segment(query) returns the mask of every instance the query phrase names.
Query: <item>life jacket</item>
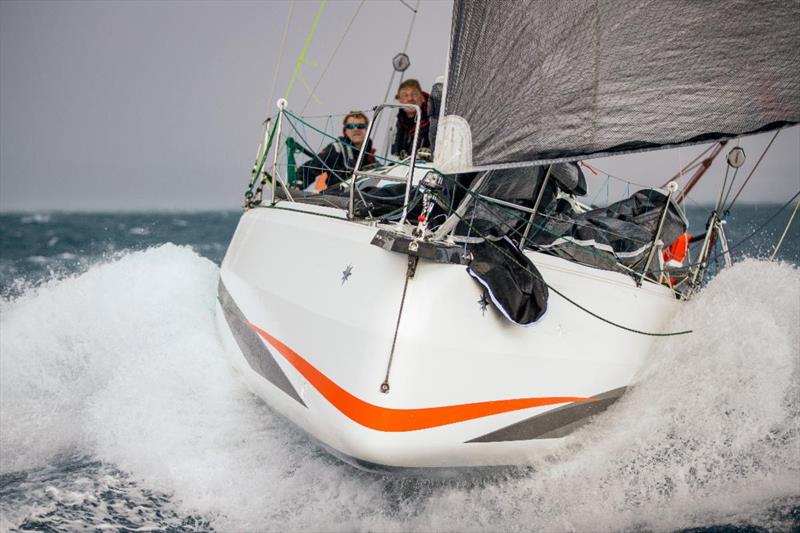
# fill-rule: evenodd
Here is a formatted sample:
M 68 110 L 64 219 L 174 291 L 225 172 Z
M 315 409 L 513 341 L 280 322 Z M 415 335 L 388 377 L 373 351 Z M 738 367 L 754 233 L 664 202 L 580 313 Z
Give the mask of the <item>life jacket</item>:
M 687 233 L 682 233 L 667 249 L 663 250 L 662 254 L 665 266 L 669 268 L 678 268 L 682 266 L 687 255 L 690 241 L 690 235 Z

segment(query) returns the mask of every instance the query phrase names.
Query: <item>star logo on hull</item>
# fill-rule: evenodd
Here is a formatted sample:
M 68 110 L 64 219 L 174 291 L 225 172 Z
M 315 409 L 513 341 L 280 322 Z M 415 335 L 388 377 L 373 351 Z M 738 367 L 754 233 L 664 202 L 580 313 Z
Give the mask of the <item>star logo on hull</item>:
M 341 283 L 342 287 L 347 280 L 348 282 L 348 280 L 352 273 L 352 269 L 353 269 L 352 265 L 348 264 L 344 271 L 342 272 Z
M 485 313 L 488 307 L 489 301 L 487 298 L 486 292 L 483 292 L 480 299 L 477 301 L 480 307 L 480 310 L 482 314 L 482 316 L 485 316 Z

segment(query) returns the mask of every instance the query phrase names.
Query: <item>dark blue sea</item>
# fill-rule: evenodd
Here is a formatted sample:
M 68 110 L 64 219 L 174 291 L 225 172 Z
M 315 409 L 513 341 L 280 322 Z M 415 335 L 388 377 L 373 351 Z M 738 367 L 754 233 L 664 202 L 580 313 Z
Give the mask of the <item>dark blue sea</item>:
M 739 531 L 800 531 L 800 219 L 794 222 L 775 261 L 768 260 L 793 208 L 767 204 L 737 206 L 727 226 L 736 264 L 716 274 L 671 326 L 691 325 L 696 334 L 659 341 L 637 387 L 578 434 L 569 447 L 538 465 L 477 478 L 445 480 L 387 477 L 360 472 L 332 458 L 251 394 L 231 365 L 216 328 L 214 313 L 218 268 L 237 223 L 240 212 L 110 213 L 0 213 L 0 531 Z M 696 206 L 689 211 L 692 233 L 702 233 L 707 210 Z

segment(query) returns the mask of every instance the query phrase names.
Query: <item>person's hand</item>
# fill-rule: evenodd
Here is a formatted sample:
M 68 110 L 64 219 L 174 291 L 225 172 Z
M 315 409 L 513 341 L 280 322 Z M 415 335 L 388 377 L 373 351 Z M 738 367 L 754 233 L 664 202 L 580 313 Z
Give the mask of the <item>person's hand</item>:
M 317 192 L 321 192 L 327 189 L 327 183 L 329 176 L 327 171 L 316 177 L 314 184 L 314 188 Z

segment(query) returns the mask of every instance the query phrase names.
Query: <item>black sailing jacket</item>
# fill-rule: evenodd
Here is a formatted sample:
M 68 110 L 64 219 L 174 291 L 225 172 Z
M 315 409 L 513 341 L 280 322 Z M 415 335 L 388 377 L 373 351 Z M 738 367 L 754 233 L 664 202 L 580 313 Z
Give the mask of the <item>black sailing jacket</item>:
M 302 183 L 303 189 L 314 183 L 317 177 L 324 172 L 328 172 L 329 176 L 327 182 L 328 187 L 334 186 L 346 180 L 354 167 L 358 157 L 359 149 L 352 145 L 346 137 L 340 136 L 337 140 L 327 145 L 314 157 L 297 169 L 297 177 Z M 371 141 L 368 140 L 362 168 L 375 163 L 374 150 L 371 146 Z
M 410 156 L 415 127 L 415 118 L 407 116 L 404 109 L 398 110 L 396 128 L 394 140 L 391 151 L 392 154 L 398 156 Z M 429 93 L 422 92 L 425 101 L 420 105 L 422 113 L 421 116 L 420 128 L 417 148 L 430 147 L 428 107 Z

